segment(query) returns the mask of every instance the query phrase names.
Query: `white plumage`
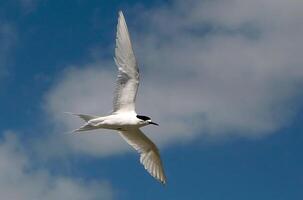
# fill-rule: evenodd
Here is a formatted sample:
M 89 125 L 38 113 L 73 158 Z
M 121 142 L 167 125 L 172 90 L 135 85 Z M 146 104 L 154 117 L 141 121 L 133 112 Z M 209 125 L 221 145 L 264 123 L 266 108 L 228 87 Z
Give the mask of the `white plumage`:
M 118 75 L 116 89 L 113 104 L 113 113 L 107 116 L 101 117 L 84 114 L 79 114 L 69 113 L 78 116 L 86 122 L 83 126 L 73 132 L 84 131 L 98 129 L 100 128 L 117 130 L 125 141 L 140 153 L 140 161 L 148 172 L 155 178 L 165 185 L 166 179 L 164 172 L 163 167 L 158 148 L 156 146 L 139 128 L 150 124 L 159 125 L 151 121 L 149 117 L 138 115 L 135 111 L 135 101 L 139 83 L 139 72 L 126 23 L 122 12 L 120 10 L 119 15 L 117 29 L 115 55 L 115 62 L 118 68 Z
M 155 144 L 146 136 L 144 134 L 140 129 L 132 129 L 134 130 L 124 131 L 120 131 L 121 136 L 125 139 L 128 144 L 129 144 L 140 153 L 140 161 L 144 166 L 144 167 L 151 175 L 164 184 L 165 184 L 166 180 L 159 152 Z
M 117 84 L 115 93 L 114 102 L 114 112 L 120 112 L 135 111 L 135 104 L 136 94 L 138 89 L 139 83 L 139 73 L 136 60 L 134 54 L 131 43 L 130 38 L 124 16 L 120 10 L 118 20 L 116 40 L 115 57 L 115 61 L 119 71 L 118 74 Z

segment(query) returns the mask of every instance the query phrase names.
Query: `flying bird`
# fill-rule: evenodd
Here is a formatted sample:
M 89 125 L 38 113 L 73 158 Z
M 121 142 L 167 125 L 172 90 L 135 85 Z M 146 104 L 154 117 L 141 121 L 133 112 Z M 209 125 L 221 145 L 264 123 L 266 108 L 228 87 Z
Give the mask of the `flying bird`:
M 151 120 L 151 118 L 143 115 L 138 115 L 135 110 L 135 103 L 139 82 L 139 72 L 138 67 L 132 46 L 126 22 L 122 11 L 119 11 L 119 15 L 117 29 L 116 40 L 115 55 L 114 59 L 118 69 L 118 75 L 113 104 L 113 112 L 107 116 L 95 116 L 84 114 L 69 113 L 78 116 L 85 121 L 84 125 L 78 129 L 77 129 L 72 132 L 78 132 L 99 129 L 110 129 L 118 131 L 122 138 L 140 154 L 140 161 L 144 166 L 145 169 L 155 178 L 159 181 L 164 184 L 166 183 L 166 179 L 159 151 L 157 147 L 140 129 L 142 127 L 150 124 L 155 125 L 159 125 Z

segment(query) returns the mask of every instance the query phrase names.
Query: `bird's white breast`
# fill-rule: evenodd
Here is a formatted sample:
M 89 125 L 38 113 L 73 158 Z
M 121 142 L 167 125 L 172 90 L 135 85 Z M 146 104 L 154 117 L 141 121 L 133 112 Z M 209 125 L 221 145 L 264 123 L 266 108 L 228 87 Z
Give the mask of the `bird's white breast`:
M 124 130 L 130 128 L 139 127 L 141 126 L 139 123 L 140 120 L 137 118 L 135 113 L 130 113 L 126 112 L 128 113 L 123 113 L 115 114 L 98 118 L 91 120 L 89 123 L 100 128 L 112 129 L 117 130 Z

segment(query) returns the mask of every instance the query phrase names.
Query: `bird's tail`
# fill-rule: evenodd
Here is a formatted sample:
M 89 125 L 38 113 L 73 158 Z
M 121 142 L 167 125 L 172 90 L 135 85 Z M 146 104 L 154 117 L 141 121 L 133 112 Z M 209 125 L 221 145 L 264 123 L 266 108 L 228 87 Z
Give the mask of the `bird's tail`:
M 69 114 L 74 115 L 79 117 L 86 122 L 83 126 L 71 132 L 72 133 L 86 131 L 95 129 L 97 128 L 88 122 L 93 119 L 98 118 L 98 116 L 89 115 L 85 114 L 79 114 L 68 112 L 64 112 L 67 114 Z
M 79 132 L 93 130 L 97 128 L 87 123 L 85 124 L 81 127 L 77 129 L 72 131 L 71 133 L 74 133 Z
M 67 114 L 69 114 L 77 116 L 84 120 L 86 122 L 87 122 L 92 119 L 98 118 L 98 116 L 89 115 L 85 114 L 80 114 L 68 112 L 64 112 Z

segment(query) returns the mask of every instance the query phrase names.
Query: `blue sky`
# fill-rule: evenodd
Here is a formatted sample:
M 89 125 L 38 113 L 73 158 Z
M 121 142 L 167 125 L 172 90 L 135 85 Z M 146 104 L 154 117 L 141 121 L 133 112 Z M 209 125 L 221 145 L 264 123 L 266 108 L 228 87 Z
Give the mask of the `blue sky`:
M 136 1 L 85 1 L 14 0 L 0 2 L 0 125 L 0 199 L 19 199 L 23 200 L 42 199 L 203 199 L 211 200 L 222 199 L 289 199 L 303 199 L 303 160 L 302 156 L 303 130 L 302 88 L 303 84 L 303 60 L 301 55 L 303 44 L 302 3 L 297 1 L 256 0 L 206 1 Z M 63 134 L 80 126 L 82 122 L 62 113 L 68 111 L 104 115 L 110 112 L 116 72 L 113 59 L 117 14 L 120 9 L 124 12 L 139 64 L 142 80 L 139 90 L 137 111 L 153 118 L 161 127 L 144 127 L 144 132 L 159 146 L 164 164 L 168 182 L 164 187 L 155 181 L 139 164 L 138 155 L 116 135 L 103 130 L 81 135 Z

